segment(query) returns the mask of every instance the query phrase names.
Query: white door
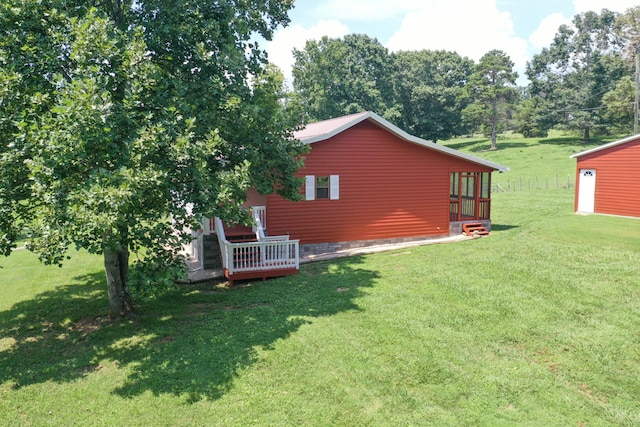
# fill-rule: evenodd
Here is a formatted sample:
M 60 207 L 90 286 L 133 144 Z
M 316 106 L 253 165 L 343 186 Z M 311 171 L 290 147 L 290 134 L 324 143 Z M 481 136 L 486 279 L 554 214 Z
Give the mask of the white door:
M 578 212 L 583 213 L 594 213 L 595 195 L 596 169 L 581 169 L 580 174 L 578 202 Z

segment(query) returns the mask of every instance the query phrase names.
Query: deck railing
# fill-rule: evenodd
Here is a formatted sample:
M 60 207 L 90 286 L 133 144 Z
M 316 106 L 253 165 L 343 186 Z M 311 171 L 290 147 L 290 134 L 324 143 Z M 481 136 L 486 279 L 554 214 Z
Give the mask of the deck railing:
M 299 268 L 299 247 L 297 239 L 296 241 L 262 242 L 240 243 L 232 243 L 225 241 L 223 245 L 223 264 L 230 274 L 252 271 L 260 271 Z
M 255 206 L 251 207 L 252 213 L 252 218 L 259 218 L 262 225 L 264 231 L 266 231 L 267 224 L 266 221 L 266 206 Z M 208 219 L 203 219 L 202 223 L 204 234 L 211 234 L 215 229 L 215 218 L 210 218 Z M 255 225 L 254 230 L 255 232 Z
M 267 227 L 266 208 L 266 206 L 254 206 L 250 209 L 252 209 L 252 217 L 260 220 L 260 222 L 262 225 L 264 231 L 266 231 Z
M 222 222 L 219 218 L 215 218 L 216 232 L 221 250 L 223 268 L 227 269 L 230 275 L 236 273 L 254 271 L 263 271 L 285 269 L 299 269 L 299 240 L 289 240 L 284 237 L 281 239 L 252 242 L 232 243 L 226 239 Z
M 490 219 L 490 211 L 491 199 L 485 198 L 478 199 L 463 197 L 461 201 L 457 198 L 450 198 L 450 221 L 460 221 L 473 219 L 486 220 Z

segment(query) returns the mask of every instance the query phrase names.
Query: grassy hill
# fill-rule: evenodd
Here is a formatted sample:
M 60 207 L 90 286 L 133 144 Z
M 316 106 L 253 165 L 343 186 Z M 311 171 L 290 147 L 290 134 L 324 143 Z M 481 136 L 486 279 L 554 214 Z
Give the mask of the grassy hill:
M 516 190 L 520 190 L 520 182 L 523 181 L 522 189 L 536 188 L 536 177 L 539 188 L 556 188 L 556 175 L 558 179 L 559 187 L 567 187 L 567 176 L 571 184 L 575 186 L 575 159 L 570 159 L 571 155 L 608 142 L 616 138 L 599 139 L 588 143 L 583 142 L 577 137 L 555 131 L 551 133 L 550 137 L 542 139 L 524 138 L 514 135 L 510 137 L 503 137 L 497 141 L 497 150 L 490 151 L 490 140 L 486 138 L 470 138 L 454 139 L 442 143 L 452 148 L 467 152 L 509 167 L 511 171 L 501 174 L 495 174 L 493 180 L 507 189 L 507 181 L 516 182 Z
M 22 250 L 0 263 L 0 396 L 0 425 L 142 425 L 299 426 L 441 425 L 640 426 L 640 339 L 640 287 L 637 280 L 640 261 L 640 229 L 638 220 L 603 216 L 580 216 L 573 213 L 573 189 L 551 187 L 494 193 L 493 207 L 494 231 L 490 237 L 453 244 L 427 246 L 302 266 L 300 275 L 228 289 L 214 284 L 184 287 L 180 292 L 139 305 L 141 314 L 136 321 L 115 326 L 106 321 L 105 287 L 100 259 L 80 252 L 63 268 L 40 266 L 34 256 Z M 510 171 L 494 177 L 494 181 L 560 174 L 574 179 L 575 163 L 568 155 L 590 147 L 568 137 L 557 136 L 542 140 L 502 139 L 496 151 L 489 151 L 486 139 L 456 139 L 445 144 L 511 167 Z

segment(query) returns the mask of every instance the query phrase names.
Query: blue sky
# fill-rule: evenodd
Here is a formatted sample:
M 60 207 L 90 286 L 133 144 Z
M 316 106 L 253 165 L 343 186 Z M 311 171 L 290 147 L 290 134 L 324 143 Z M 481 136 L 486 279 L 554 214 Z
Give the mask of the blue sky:
M 501 49 L 511 57 L 520 76 L 519 83 L 526 84 L 524 73 L 526 62 L 544 47 L 548 46 L 561 23 L 569 24 L 574 15 L 589 10 L 599 11 L 604 8 L 621 12 L 633 6 L 640 5 L 640 0 L 296 0 L 294 8 L 290 13 L 291 22 L 288 27 L 278 30 L 272 40 L 266 46 L 270 61 L 279 66 L 289 80 L 293 59 L 291 52 L 293 48 L 303 49 L 305 41 L 311 39 L 317 40 L 324 35 L 336 38 L 352 33 L 363 33 L 376 38 L 391 51 L 429 49 L 455 51 L 476 61 L 485 53 L 493 49 Z

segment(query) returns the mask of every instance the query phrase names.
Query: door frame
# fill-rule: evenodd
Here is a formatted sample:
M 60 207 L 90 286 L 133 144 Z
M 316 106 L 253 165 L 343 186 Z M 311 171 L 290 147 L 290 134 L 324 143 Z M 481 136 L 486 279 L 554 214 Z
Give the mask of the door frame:
M 596 179 L 596 169 L 589 168 L 579 169 L 579 186 L 578 195 L 577 212 L 590 214 L 595 212 L 595 201 Z

